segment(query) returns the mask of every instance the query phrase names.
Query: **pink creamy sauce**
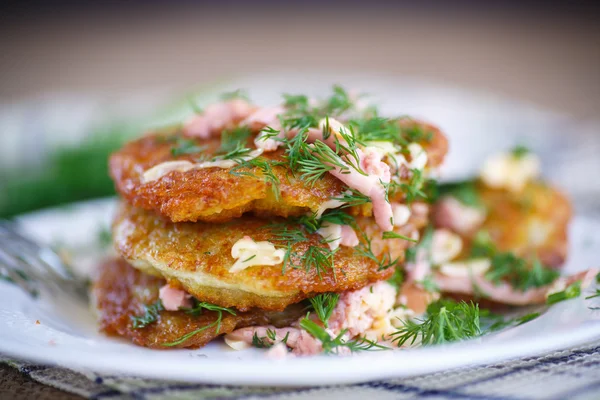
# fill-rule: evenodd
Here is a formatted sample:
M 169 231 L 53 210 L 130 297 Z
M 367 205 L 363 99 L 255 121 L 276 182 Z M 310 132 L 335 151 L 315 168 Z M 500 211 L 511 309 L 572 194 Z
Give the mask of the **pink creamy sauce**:
M 341 228 L 341 239 L 340 243 L 342 246 L 351 247 L 356 247 L 359 243 L 359 239 L 356 233 L 353 228 L 347 225 L 342 225 Z
M 336 166 L 329 172 L 350 187 L 371 198 L 376 222 L 382 230 L 388 231 L 393 229 L 392 219 L 393 215 L 392 208 L 385 198 L 385 189 L 382 183 L 389 183 L 391 178 L 390 167 L 382 161 L 382 155 L 378 152 L 370 150 L 358 150 L 359 160 L 359 166 L 367 175 L 363 175 L 347 164 L 346 169 Z M 278 116 L 283 113 L 284 108 L 279 106 L 259 109 L 247 117 L 241 124 L 251 127 L 251 129 L 259 131 L 268 127 L 280 131 L 274 138 L 265 138 L 262 131 L 255 141 L 255 145 L 267 152 L 275 151 L 283 143 L 275 139 L 292 138 L 298 134 L 298 130 L 284 131 Z M 307 143 L 313 143 L 318 140 L 323 142 L 334 150 L 336 146 L 336 135 L 332 134 L 325 140 L 322 129 L 310 128 L 307 132 Z M 343 139 L 339 137 L 337 139 L 343 144 Z M 348 156 L 341 156 L 342 160 Z
M 570 276 L 560 277 L 552 284 L 538 288 L 529 289 L 523 292 L 513 288 L 510 284 L 503 282 L 496 284 L 486 279 L 481 275 L 474 276 L 470 279 L 451 277 L 438 273 L 434 275 L 435 282 L 439 287 L 442 292 L 457 293 L 470 295 L 476 292 L 483 292 L 486 298 L 500 303 L 519 306 L 523 305 L 540 304 L 545 303 L 547 296 L 551 290 L 558 287 L 559 291 L 580 280 L 582 289 L 587 288 L 593 281 L 599 270 L 593 268 Z
M 175 288 L 167 284 L 159 289 L 159 297 L 166 311 L 176 311 L 182 308 L 188 308 L 192 306 L 192 296 L 185 291 L 180 289 Z
M 229 101 L 212 104 L 206 107 L 203 112 L 192 117 L 184 124 L 183 133 L 187 136 L 207 139 L 219 133 L 225 128 L 246 118 L 255 110 L 256 107 L 241 99 L 234 99 Z

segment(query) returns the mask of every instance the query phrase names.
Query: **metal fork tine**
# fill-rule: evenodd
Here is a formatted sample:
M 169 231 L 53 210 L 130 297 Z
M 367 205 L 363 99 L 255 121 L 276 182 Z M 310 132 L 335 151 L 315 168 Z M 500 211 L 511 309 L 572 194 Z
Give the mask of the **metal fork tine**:
M 81 282 L 77 281 L 66 267 L 58 255 L 48 248 L 44 248 L 17 232 L 13 224 L 5 221 L 0 221 L 0 263 L 4 264 L 9 278 L 31 293 L 31 291 L 24 287 L 27 283 L 28 289 L 32 282 L 23 282 L 23 278 L 18 280 L 20 270 L 27 276 L 36 280 L 43 285 L 59 292 L 63 292 L 84 300 L 88 298 L 87 286 Z
M 31 295 L 35 297 L 38 295 L 38 290 L 35 286 L 35 282 L 30 280 L 27 274 L 23 270 L 17 260 L 15 260 L 4 252 L 2 248 L 0 248 L 0 266 L 2 271 L 1 275 L 19 286 Z
M 81 284 L 73 278 L 65 278 L 56 272 L 55 268 L 37 254 L 29 253 L 24 251 L 17 246 L 13 251 L 11 251 L 13 257 L 22 259 L 22 264 L 27 264 L 32 277 L 37 279 L 59 292 L 64 292 L 82 298 L 87 298 L 87 287 Z

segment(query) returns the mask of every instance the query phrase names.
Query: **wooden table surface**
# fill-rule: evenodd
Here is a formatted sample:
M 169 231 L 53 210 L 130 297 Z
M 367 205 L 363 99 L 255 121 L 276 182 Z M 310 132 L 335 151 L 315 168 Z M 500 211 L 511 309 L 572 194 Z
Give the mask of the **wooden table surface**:
M 600 25 L 595 15 L 524 12 L 483 11 L 466 13 L 453 10 L 435 10 L 388 8 L 382 7 L 360 11 L 327 9 L 298 10 L 282 9 L 269 10 L 181 8 L 164 11 L 142 10 L 135 11 L 61 14 L 60 18 L 20 17 L 0 26 L 0 103 L 10 103 L 54 92 L 81 92 L 117 96 L 150 87 L 183 88 L 197 86 L 228 76 L 286 68 L 302 73 L 303 68 L 369 72 L 422 77 L 444 83 L 480 90 L 488 90 L 584 118 L 597 118 L 600 114 Z M 58 398 L 59 391 L 31 382 L 6 366 L 0 366 L 0 398 Z M 76 398 L 65 394 L 64 399 Z

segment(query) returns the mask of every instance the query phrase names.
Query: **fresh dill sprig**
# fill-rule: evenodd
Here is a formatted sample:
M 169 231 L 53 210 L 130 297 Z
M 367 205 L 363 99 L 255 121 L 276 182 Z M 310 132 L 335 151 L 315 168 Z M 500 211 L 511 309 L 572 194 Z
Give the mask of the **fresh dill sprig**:
M 190 97 L 186 100 L 188 100 L 188 103 L 195 114 L 201 114 L 203 113 L 203 109 L 200 107 L 199 107 L 194 98 Z
M 335 354 L 339 353 L 340 349 L 345 348 L 349 349 L 352 353 L 363 351 L 390 350 L 388 347 L 381 345 L 374 341 L 363 338 L 359 338 L 351 340 L 344 340 L 344 336 L 347 332 L 347 329 L 342 330 L 338 335 L 332 338 L 324 328 L 310 319 L 308 315 L 300 321 L 300 327 L 306 331 L 321 342 L 324 354 Z
M 221 100 L 226 101 L 236 99 L 240 99 L 245 100 L 249 102 L 250 101 L 249 97 L 247 93 L 244 89 L 238 89 L 230 92 L 226 92 L 221 95 Z
M 403 326 L 391 335 L 393 342 L 396 342 L 399 347 L 407 343 L 412 345 L 418 342 L 422 345 L 427 345 L 448 343 L 463 340 L 480 336 L 482 332 L 480 325 L 480 312 L 478 304 L 473 303 L 459 302 L 448 300 L 440 300 L 428 305 L 426 318 L 402 321 Z
M 434 229 L 433 225 L 428 225 L 425 229 L 422 237 L 420 241 L 414 246 L 407 249 L 405 253 L 406 262 L 415 263 L 417 258 L 417 253 L 422 250 L 426 252 L 429 255 L 432 244 Z
M 528 154 L 532 153 L 531 152 L 528 148 L 523 145 L 518 145 L 512 149 L 511 152 L 512 156 L 518 159 L 522 158 Z
M 510 252 L 499 252 L 488 233 L 484 231 L 479 231 L 475 236 L 472 244 L 471 253 L 471 257 L 476 258 L 483 257 L 491 259 L 491 268 L 486 272 L 485 278 L 497 284 L 502 281 L 507 281 L 514 288 L 524 292 L 529 289 L 542 287 L 552 283 L 559 277 L 560 273 L 553 269 L 544 267 L 536 256 L 530 263 Z
M 273 347 L 277 340 L 277 334 L 275 330 L 268 328 L 266 331 L 266 336 L 260 338 L 255 331 L 252 338 L 252 346 L 259 348 L 269 348 Z M 289 332 L 287 332 L 285 336 L 280 342 L 286 344 L 289 338 Z
M 173 140 L 175 140 L 175 144 L 171 148 L 171 155 L 176 157 L 176 156 L 192 154 L 202 153 L 206 148 L 206 146 L 199 146 L 195 140 L 181 137 L 177 137 Z
M 519 326 L 523 324 L 531 321 L 539 317 L 542 314 L 539 312 L 533 312 L 528 314 L 514 318 L 505 319 L 503 316 L 499 315 L 490 314 L 486 316 L 482 315 L 482 320 L 487 319 L 494 321 L 489 327 L 487 331 L 494 332 L 510 327 Z
M 103 226 L 102 225 L 98 231 L 98 241 L 101 247 L 101 248 L 105 249 L 111 246 L 112 244 L 112 233 L 109 227 Z
M 372 241 L 369 237 L 364 231 L 360 231 L 361 240 L 358 246 L 355 247 L 355 251 L 360 255 L 369 259 L 375 262 L 378 266 L 379 271 L 387 269 L 391 267 L 396 267 L 400 259 L 399 257 L 394 259 L 393 260 L 389 252 L 378 257 L 374 254 L 373 250 Z
M 223 316 L 223 311 L 235 316 L 236 312 L 230 308 L 223 307 L 206 302 L 200 302 L 196 301 L 195 305 L 191 308 L 183 310 L 187 313 L 194 316 L 201 315 L 205 311 L 217 312 L 217 319 L 213 322 L 203 327 L 199 328 L 184 335 L 172 342 L 162 344 L 162 346 L 169 347 L 176 346 L 185 342 L 202 331 L 216 327 L 216 333 L 219 333 Z
M 400 268 L 395 268 L 394 273 L 391 278 L 390 278 L 386 281 L 389 283 L 397 289 L 399 290 L 401 287 L 404 281 L 404 271 Z
M 421 170 L 417 169 L 411 169 L 412 174 L 408 182 L 399 184 L 400 189 L 405 195 L 407 204 L 410 204 L 416 201 L 423 199 L 427 199 L 427 194 L 423 190 L 425 180 Z M 389 192 L 390 188 L 387 192 L 391 195 Z
M 143 328 L 157 321 L 160 312 L 164 310 L 163 304 L 160 299 L 150 305 L 144 306 L 144 311 L 142 315 L 138 316 L 131 316 L 132 325 L 134 329 L 138 329 Z
M 303 254 L 299 256 L 300 260 L 300 266 L 304 268 L 307 273 L 312 269 L 314 269 L 319 277 L 320 279 L 322 274 L 328 270 L 335 272 L 334 265 L 334 257 L 339 248 L 332 251 L 329 247 L 315 246 L 309 246 L 307 250 Z
M 332 198 L 332 200 L 337 200 L 346 203 L 340 207 L 342 208 L 353 207 L 362 205 L 371 202 L 371 198 L 368 196 L 361 193 L 354 189 L 349 189 L 348 191 L 344 192 L 341 196 Z
M 232 151 L 241 147 L 245 147 L 249 139 L 252 135 L 251 131 L 248 127 L 244 126 L 238 126 L 238 127 L 231 129 L 223 131 L 221 135 L 221 140 L 220 147 L 217 154 L 224 154 Z
M 590 299 L 600 297 L 600 289 L 596 289 L 594 293 L 584 298 L 586 299 Z
M 227 160 L 231 160 L 236 161 L 239 165 L 245 161 L 244 157 L 247 157 L 253 150 L 245 146 L 245 144 L 238 142 L 235 148 L 226 153 L 219 157 L 220 159 Z
M 485 207 L 475 185 L 475 181 L 461 181 L 463 182 L 450 183 L 439 185 L 438 188 L 439 196 L 447 195 L 453 197 L 461 203 L 466 206 L 477 208 L 483 208 Z
M 384 239 L 400 239 L 415 243 L 419 242 L 418 241 L 418 240 L 410 238 L 404 235 L 399 234 L 393 231 L 385 231 L 387 232 L 383 232 L 382 237 Z
M 546 302 L 547 305 L 552 305 L 564 301 L 576 298 L 581 295 L 581 281 L 577 281 L 572 284 L 568 286 L 565 290 L 551 294 L 547 297 Z
M 310 303 L 317 314 L 320 320 L 327 329 L 328 326 L 328 322 L 338 302 L 340 297 L 340 293 L 323 293 L 309 299 Z
M 237 176 L 262 177 L 264 181 L 270 185 L 274 195 L 277 200 L 280 198 L 280 192 L 279 187 L 280 181 L 272 167 L 282 165 L 278 162 L 266 159 L 262 157 L 258 157 L 253 159 L 243 161 L 229 171 L 230 174 Z M 260 170 L 260 176 L 250 170 L 254 168 Z

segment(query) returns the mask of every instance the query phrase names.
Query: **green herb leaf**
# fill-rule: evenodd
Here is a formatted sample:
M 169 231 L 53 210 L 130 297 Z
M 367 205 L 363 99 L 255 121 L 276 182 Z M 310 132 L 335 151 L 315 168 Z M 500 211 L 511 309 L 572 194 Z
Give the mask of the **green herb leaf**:
M 164 310 L 161 300 L 157 300 L 156 302 L 148 306 L 144 306 L 144 313 L 140 316 L 132 316 L 130 317 L 134 329 L 138 329 L 143 328 L 157 321 L 160 312 Z
M 199 328 L 184 335 L 172 342 L 162 344 L 162 346 L 169 347 L 176 346 L 185 342 L 202 331 L 216 327 L 216 333 L 219 333 L 223 316 L 223 311 L 235 316 L 236 314 L 234 310 L 230 308 L 223 307 L 206 302 L 201 302 L 195 301 L 194 307 L 187 309 L 182 309 L 187 313 L 191 315 L 201 315 L 205 310 L 215 312 L 217 313 L 217 319 L 213 322 L 203 327 Z
M 478 192 L 474 181 L 461 181 L 463 182 L 452 183 L 439 185 L 438 190 L 440 197 L 447 195 L 453 197 L 465 206 L 477 208 L 484 208 L 484 205 Z
M 340 294 L 338 293 L 323 293 L 309 299 L 310 302 L 318 316 L 321 321 L 326 328 L 328 327 L 328 322 L 339 300 Z
M 387 232 L 383 232 L 382 237 L 384 239 L 402 239 L 411 242 L 416 243 L 419 241 L 418 240 L 410 238 L 406 236 L 397 233 L 393 231 L 385 231 Z
M 448 300 L 440 300 L 429 305 L 427 309 L 427 317 L 423 319 L 419 319 L 403 321 L 403 326 L 392 334 L 393 342 L 396 342 L 399 347 L 407 343 L 414 344 L 419 340 L 422 346 L 447 343 L 463 340 L 480 336 L 482 332 L 480 325 L 480 313 L 479 306 L 473 303 L 459 302 Z
M 581 281 L 577 281 L 570 285 L 564 290 L 560 292 L 554 293 L 548 296 L 546 302 L 547 305 L 551 305 L 567 300 L 573 299 L 579 297 L 581 293 Z
M 347 348 L 352 352 L 384 350 L 389 350 L 388 347 L 381 345 L 374 341 L 369 340 L 365 338 L 359 338 L 345 341 L 342 337 L 346 334 L 347 330 L 341 331 L 337 336 L 332 338 L 325 329 L 313 321 L 309 319 L 309 316 L 308 316 L 300 321 L 300 327 L 317 339 L 322 343 L 324 353 L 329 354 L 338 354 L 341 348 Z
M 206 146 L 199 146 L 195 140 L 181 137 L 178 137 L 175 139 L 175 143 L 173 147 L 171 147 L 171 152 L 172 156 L 176 157 L 182 155 L 194 154 L 201 153 L 206 149 Z
M 528 148 L 522 145 L 518 145 L 511 150 L 511 154 L 516 158 L 521 158 L 528 154 L 532 153 L 531 152 Z

